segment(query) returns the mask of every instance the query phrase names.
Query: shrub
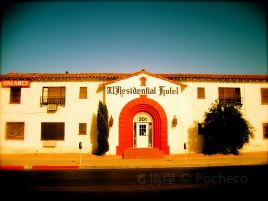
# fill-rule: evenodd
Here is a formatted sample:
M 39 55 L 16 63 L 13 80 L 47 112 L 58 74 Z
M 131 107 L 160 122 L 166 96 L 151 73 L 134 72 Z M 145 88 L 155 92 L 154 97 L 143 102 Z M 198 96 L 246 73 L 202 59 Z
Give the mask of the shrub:
M 243 116 L 239 109 L 235 105 L 229 104 L 220 104 L 216 101 L 205 115 L 204 126 L 202 131 L 205 139 L 204 142 L 204 146 L 203 153 L 208 154 L 215 154 L 219 153 L 228 154 L 238 154 L 240 149 L 249 142 L 250 138 L 253 138 L 253 129 L 248 122 Z

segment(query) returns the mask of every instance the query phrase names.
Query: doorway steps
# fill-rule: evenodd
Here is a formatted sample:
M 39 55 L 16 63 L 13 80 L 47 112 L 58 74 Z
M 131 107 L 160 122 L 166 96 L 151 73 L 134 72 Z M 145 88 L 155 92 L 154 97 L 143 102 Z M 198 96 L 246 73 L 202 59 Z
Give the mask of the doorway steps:
M 134 159 L 151 158 L 164 158 L 164 153 L 157 148 L 129 148 L 124 151 L 122 156 L 124 160 L 125 159 Z

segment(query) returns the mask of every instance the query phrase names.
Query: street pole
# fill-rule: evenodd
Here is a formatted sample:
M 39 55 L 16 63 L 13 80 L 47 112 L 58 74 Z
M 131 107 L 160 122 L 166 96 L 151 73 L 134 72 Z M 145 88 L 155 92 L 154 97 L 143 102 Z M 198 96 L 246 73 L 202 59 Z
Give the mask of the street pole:
M 185 155 L 185 161 L 187 161 L 186 152 L 186 143 L 184 143 L 184 147 Z
M 80 150 L 80 167 L 81 165 L 81 148 Z

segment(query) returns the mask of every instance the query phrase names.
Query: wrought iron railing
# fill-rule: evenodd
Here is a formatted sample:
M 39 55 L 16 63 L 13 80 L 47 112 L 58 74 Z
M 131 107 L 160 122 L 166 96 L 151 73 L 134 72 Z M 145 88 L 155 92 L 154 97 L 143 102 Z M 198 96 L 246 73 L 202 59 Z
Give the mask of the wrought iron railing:
M 48 97 L 46 96 L 41 96 L 40 99 L 40 105 L 43 106 L 41 105 L 55 104 L 65 106 L 65 96 L 52 96 L 54 97 L 50 96 Z
M 227 97 L 221 98 L 220 96 L 219 101 L 219 103 L 222 104 L 229 104 L 236 105 L 240 105 L 244 104 L 242 102 L 242 97 Z

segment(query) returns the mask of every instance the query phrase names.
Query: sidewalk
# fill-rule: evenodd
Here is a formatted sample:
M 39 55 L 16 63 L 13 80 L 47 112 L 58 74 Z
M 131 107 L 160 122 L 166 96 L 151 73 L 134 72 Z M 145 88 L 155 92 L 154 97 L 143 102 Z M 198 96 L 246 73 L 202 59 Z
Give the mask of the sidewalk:
M 164 158 L 158 159 L 124 159 L 120 156 L 111 155 L 103 156 L 97 156 L 90 154 L 81 154 L 81 165 L 80 162 L 80 154 L 6 154 L 0 154 L 0 169 L 80 169 L 110 169 L 133 168 L 164 168 L 187 167 L 195 167 L 218 166 L 247 165 L 251 165 L 268 164 L 268 152 L 250 152 L 248 153 L 240 153 L 240 155 L 222 155 L 220 154 L 209 156 L 201 154 L 191 154 L 169 155 Z

